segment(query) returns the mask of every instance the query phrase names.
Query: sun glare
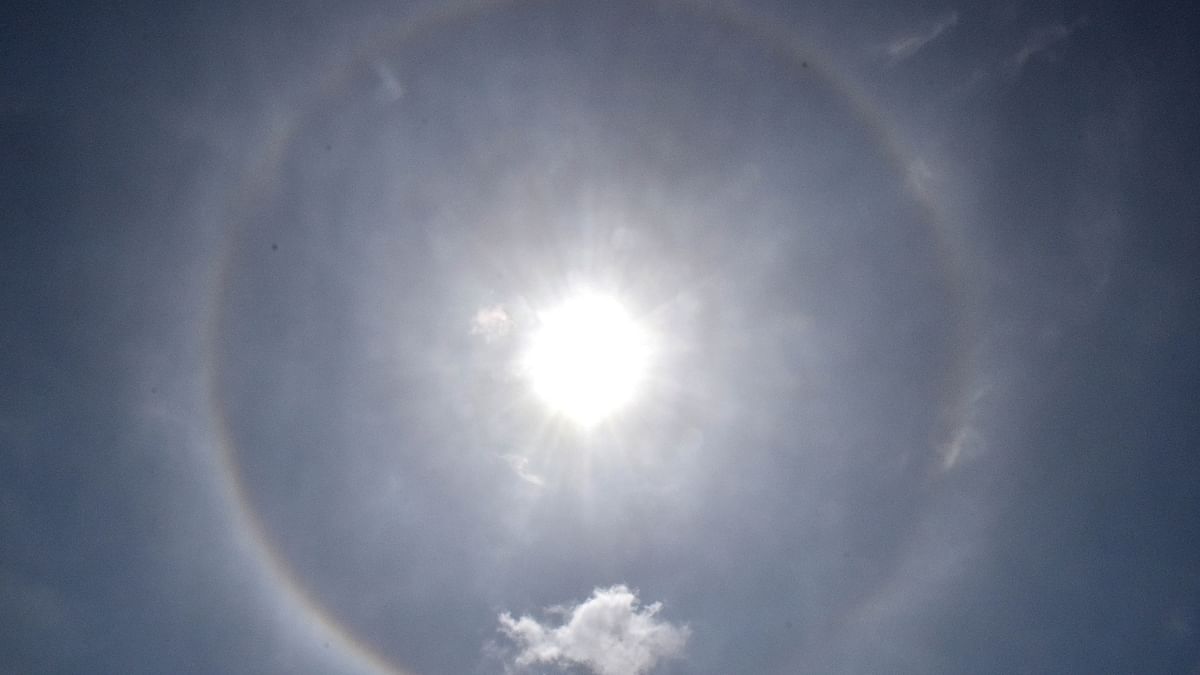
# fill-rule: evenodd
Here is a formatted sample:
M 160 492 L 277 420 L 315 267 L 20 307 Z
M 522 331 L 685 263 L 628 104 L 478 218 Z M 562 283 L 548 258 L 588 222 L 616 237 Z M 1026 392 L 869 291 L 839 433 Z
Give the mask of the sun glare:
M 646 335 L 620 304 L 610 296 L 585 292 L 556 308 L 539 314 L 540 323 L 533 337 L 526 355 L 526 366 L 534 391 L 554 411 L 585 427 L 593 426 L 621 408 L 633 397 L 644 375 L 648 353 Z

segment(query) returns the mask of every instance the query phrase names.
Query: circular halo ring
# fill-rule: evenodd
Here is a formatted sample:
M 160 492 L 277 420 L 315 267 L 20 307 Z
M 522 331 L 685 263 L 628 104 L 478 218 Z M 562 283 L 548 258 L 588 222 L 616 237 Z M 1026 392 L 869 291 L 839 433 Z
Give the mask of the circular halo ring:
M 229 273 L 233 257 L 232 234 L 244 225 L 246 211 L 274 190 L 280 166 L 309 105 L 303 102 L 277 114 L 255 155 L 259 158 L 246 169 L 227 210 L 227 225 L 220 248 L 214 296 L 209 306 L 204 342 L 207 400 L 219 448 L 220 480 L 227 500 L 232 503 L 239 534 L 245 535 L 274 588 L 268 589 L 284 596 L 287 610 L 299 609 L 307 625 L 346 657 L 348 665 L 365 672 L 387 675 L 409 675 L 408 671 L 393 663 L 373 646 L 353 635 L 340 621 L 323 607 L 280 552 L 253 505 L 236 460 L 236 444 L 221 395 L 221 363 L 217 346 L 224 329 L 222 310 L 230 290 Z M 660 4 L 681 8 L 698 18 L 708 19 L 733 28 L 792 65 L 822 78 L 835 94 L 840 95 L 899 176 L 907 175 L 910 166 L 909 153 L 866 92 L 781 22 L 769 16 L 731 4 L 693 0 L 660 0 Z M 975 323 L 963 261 L 964 242 L 960 231 L 950 225 L 930 190 L 912 189 L 912 195 L 931 232 L 944 289 L 949 293 L 953 324 L 949 329 L 953 351 L 949 356 L 942 384 L 944 412 L 931 446 L 940 449 L 966 422 L 974 376 Z M 409 13 L 390 29 L 377 31 L 322 69 L 306 103 L 314 104 L 338 92 L 352 75 L 381 51 L 402 44 L 414 36 L 447 29 L 460 22 L 523 5 L 534 4 L 540 0 L 465 0 L 456 3 Z

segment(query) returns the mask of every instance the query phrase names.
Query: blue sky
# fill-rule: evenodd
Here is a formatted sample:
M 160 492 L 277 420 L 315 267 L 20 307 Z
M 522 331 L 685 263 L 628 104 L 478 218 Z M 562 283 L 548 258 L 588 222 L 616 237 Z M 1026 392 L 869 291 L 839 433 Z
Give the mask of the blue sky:
M 1200 479 L 1196 343 L 1200 86 L 1191 14 L 1166 3 L 995 3 L 549 2 L 301 3 L 7 7 L 0 16 L 0 211 L 5 214 L 0 260 L 0 670 L 25 673 L 996 673 L 1193 672 L 1200 667 Z M 645 366 L 631 395 L 582 425 L 540 389 L 529 366 L 541 327 L 580 294 L 613 299 L 646 341 Z

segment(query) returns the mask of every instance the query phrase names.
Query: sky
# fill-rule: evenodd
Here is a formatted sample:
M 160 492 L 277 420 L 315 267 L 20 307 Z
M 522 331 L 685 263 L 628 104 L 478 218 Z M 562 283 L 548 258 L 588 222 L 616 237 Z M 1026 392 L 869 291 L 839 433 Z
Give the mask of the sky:
M 1200 25 L 1181 3 L 559 0 L 326 3 L 11 3 L 0 10 L 0 665 L 2 673 L 329 673 L 358 675 L 856 673 L 1200 673 L 1200 276 Z M 585 328 L 562 329 L 603 353 L 612 316 L 628 317 L 639 347 L 638 378 L 620 404 L 582 421 L 546 394 L 532 365 L 543 326 L 583 313 Z M 608 352 L 578 371 L 575 357 L 552 362 L 562 384 L 632 368 Z M 571 302 L 600 296 L 612 312 Z

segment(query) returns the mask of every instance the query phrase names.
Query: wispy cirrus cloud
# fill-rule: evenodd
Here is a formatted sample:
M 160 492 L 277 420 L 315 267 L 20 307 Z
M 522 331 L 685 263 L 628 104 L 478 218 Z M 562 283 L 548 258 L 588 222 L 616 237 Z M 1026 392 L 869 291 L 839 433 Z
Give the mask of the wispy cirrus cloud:
M 1071 36 L 1082 22 L 1081 20 L 1070 24 L 1055 24 L 1038 27 L 1029 33 L 1019 49 L 1013 53 L 1005 65 L 1010 76 L 1016 76 L 1030 60 L 1048 51 Z
M 909 58 L 958 23 L 959 16 L 957 11 L 951 11 L 942 16 L 924 30 L 896 38 L 886 45 L 885 49 L 890 59 L 893 64 Z
M 641 607 L 637 592 L 624 585 L 616 585 L 606 588 L 596 588 L 590 598 L 572 607 L 550 608 L 549 613 L 564 616 L 562 625 L 553 626 L 529 616 L 514 617 L 506 611 L 499 616 L 500 631 L 520 647 L 513 664 L 522 670 L 537 663 L 562 667 L 581 666 L 598 675 L 638 675 L 650 671 L 661 661 L 680 656 L 691 634 L 687 625 L 676 625 L 656 617 L 663 607 L 658 601 Z
M 380 62 L 375 65 L 375 72 L 378 78 L 378 84 L 376 92 L 376 96 L 382 101 L 390 103 L 402 98 L 406 93 L 405 88 L 399 77 L 393 68 L 386 63 Z

